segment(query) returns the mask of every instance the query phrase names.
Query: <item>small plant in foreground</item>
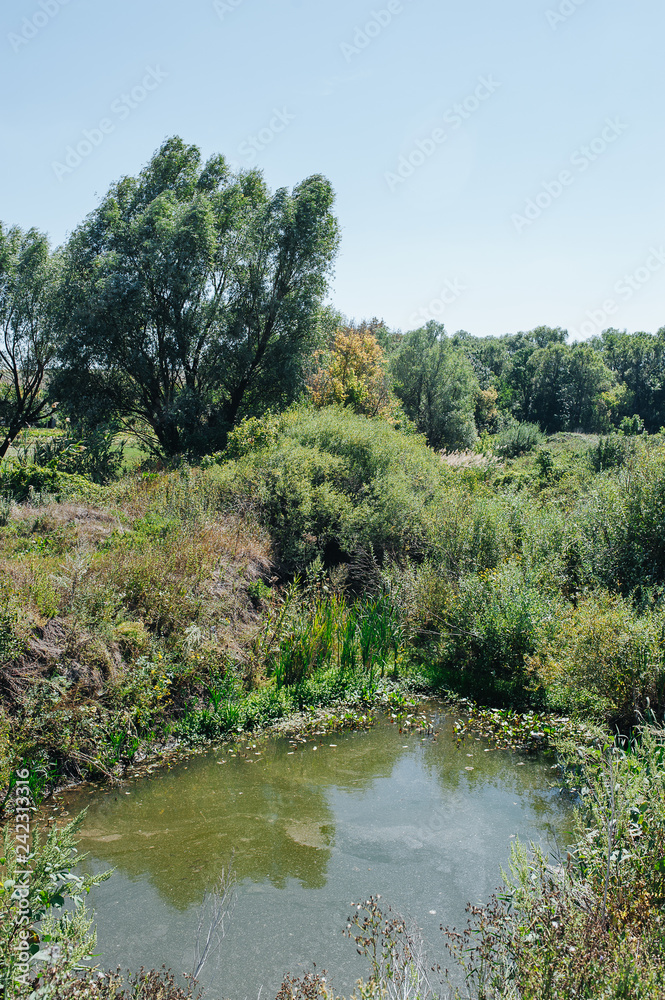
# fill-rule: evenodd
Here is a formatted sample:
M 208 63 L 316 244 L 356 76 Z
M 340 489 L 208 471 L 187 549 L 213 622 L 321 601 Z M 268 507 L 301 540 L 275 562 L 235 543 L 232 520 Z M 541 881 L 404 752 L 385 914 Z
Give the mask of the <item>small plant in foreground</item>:
M 361 992 L 361 997 L 383 997 L 387 1000 L 437 1000 L 438 995 L 431 980 L 431 970 L 417 925 L 411 924 L 401 915 L 390 908 L 382 909 L 379 895 L 362 903 L 354 904 L 354 911 L 347 921 L 345 933 L 355 941 L 358 952 L 369 959 L 371 970 L 369 991 Z
M 44 840 L 35 826 L 28 854 L 18 852 L 14 833 L 9 824 L 5 828 L 0 868 L 2 872 L 0 886 L 0 971 L 3 995 L 18 999 L 31 995 L 35 984 L 41 980 L 39 996 L 45 1000 L 60 1000 L 62 986 L 75 976 L 82 963 L 91 957 L 95 944 L 95 934 L 81 895 L 110 876 L 111 872 L 79 876 L 73 870 L 85 858 L 76 852 L 76 836 L 84 817 L 83 813 L 62 829 L 53 826 Z M 19 975 L 20 963 L 19 941 L 26 931 L 29 937 L 31 962 L 29 973 Z M 73 904 L 73 909 L 63 909 L 67 901 Z

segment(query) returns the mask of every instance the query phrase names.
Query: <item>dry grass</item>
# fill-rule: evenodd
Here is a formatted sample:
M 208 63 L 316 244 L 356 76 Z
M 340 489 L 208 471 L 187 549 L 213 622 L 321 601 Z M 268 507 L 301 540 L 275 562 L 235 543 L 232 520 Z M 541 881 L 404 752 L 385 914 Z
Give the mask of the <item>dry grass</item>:
M 0 697 L 5 704 L 16 704 L 22 701 L 29 690 L 36 682 L 56 675 L 63 678 L 74 692 L 77 698 L 83 697 L 98 698 L 103 694 L 106 684 L 115 682 L 125 666 L 117 645 L 104 643 L 90 634 L 81 631 L 70 622 L 55 617 L 43 627 L 36 626 L 27 643 L 24 654 L 0 667 Z
M 51 534 L 59 530 L 66 529 L 74 536 L 74 545 L 96 547 L 114 532 L 124 530 L 117 514 L 91 506 L 68 502 L 63 504 L 53 503 L 37 507 L 26 504 L 12 504 L 9 519 L 16 524 L 33 525 L 32 531 L 39 530 L 43 533 Z
M 470 450 L 456 451 L 449 452 L 445 450 L 439 452 L 441 459 L 444 463 L 454 468 L 485 468 L 499 464 L 498 460 L 494 457 L 476 453 Z
M 0 672 L 0 699 L 9 705 L 21 702 L 37 680 L 60 676 L 80 696 L 99 698 L 141 655 L 156 655 L 156 648 L 184 660 L 191 654 L 191 628 L 209 654 L 245 663 L 261 622 L 258 603 L 249 590 L 255 582 L 270 579 L 272 568 L 270 542 L 265 532 L 239 515 L 223 515 L 214 509 L 204 477 L 166 476 L 167 481 L 132 481 L 109 491 L 109 506 L 74 504 L 12 505 L 7 526 L 0 534 L 0 570 L 7 600 L 15 601 L 22 611 L 15 627 L 18 650 L 5 661 Z M 180 519 L 174 511 L 187 507 L 190 516 Z

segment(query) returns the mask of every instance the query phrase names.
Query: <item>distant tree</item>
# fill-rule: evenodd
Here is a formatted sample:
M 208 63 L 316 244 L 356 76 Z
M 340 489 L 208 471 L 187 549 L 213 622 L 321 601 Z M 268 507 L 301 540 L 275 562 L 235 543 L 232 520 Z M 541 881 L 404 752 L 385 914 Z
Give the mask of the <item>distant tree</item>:
M 113 185 L 99 206 L 74 233 L 64 251 L 65 266 L 58 313 L 63 347 L 53 389 L 75 410 L 79 406 L 118 413 L 126 423 L 149 430 L 149 444 L 162 454 L 201 453 L 221 447 L 230 428 L 243 416 L 289 403 L 303 386 L 303 360 L 315 344 L 316 318 L 338 243 L 338 226 L 331 212 L 334 195 L 329 183 L 321 176 L 309 177 L 290 193 L 284 188 L 271 195 L 258 172 L 232 175 L 221 155 L 202 163 L 199 150 L 175 138 L 167 140 L 138 177 L 127 177 Z
M 615 384 L 615 378 L 604 362 L 588 343 L 574 344 L 569 357 L 564 404 L 567 429 L 572 430 L 580 429 L 594 431 L 603 430 L 603 412 L 601 406 L 604 395 L 610 392 Z
M 504 338 L 487 337 L 474 339 L 472 349 L 474 354 L 485 369 L 489 371 L 497 381 L 501 381 L 510 362 L 510 354 Z
M 390 362 L 391 372 L 395 380 L 395 390 L 407 416 L 413 420 L 433 448 L 466 448 L 473 444 L 477 435 L 474 420 L 474 412 L 479 386 L 472 365 L 463 348 L 454 345 L 441 324 L 431 321 L 424 328 L 405 334 Z
M 514 416 L 518 421 L 527 421 L 532 410 L 533 381 L 530 361 L 536 350 L 532 344 L 524 344 L 510 354 L 501 374 L 499 396 L 502 407 L 508 415 Z
M 0 440 L 0 458 L 4 457 L 15 438 L 25 426 L 45 416 L 54 408 L 43 391 L 45 375 L 54 353 L 54 341 L 49 306 L 57 264 L 50 254 L 47 237 L 33 229 L 26 232 L 17 227 L 5 228 L 0 222 L 0 326 L 2 339 L 0 343 L 0 421 L 4 428 Z
M 316 342 L 317 348 L 324 349 L 330 347 L 334 341 L 335 336 L 338 330 L 349 325 L 347 318 L 331 304 L 328 304 L 319 308 L 316 315 Z
M 536 347 L 543 348 L 556 344 L 565 344 L 568 337 L 567 331 L 559 327 L 553 328 L 546 326 L 538 326 L 525 335 L 532 340 Z
M 505 335 L 491 343 L 493 338 L 485 338 L 482 351 L 496 377 L 500 405 L 507 415 L 513 416 L 521 421 L 534 420 L 532 395 L 534 390 L 531 358 L 538 350 L 557 345 L 565 345 L 567 338 L 567 330 L 545 326 L 540 326 L 530 331 Z
M 392 416 L 397 408 L 397 402 L 391 388 L 384 353 L 369 325 L 362 324 L 358 327 L 350 326 L 337 330 L 328 349 L 315 352 L 314 367 L 308 379 L 307 386 L 311 401 L 318 407 L 337 404 L 350 407 L 354 412 L 371 416 Z
M 532 351 L 526 359 L 520 356 L 523 366 L 520 372 L 520 383 L 526 390 L 526 397 L 523 402 L 519 416 L 523 419 L 538 423 L 543 429 L 550 433 L 562 430 L 566 427 L 567 415 L 565 411 L 565 401 L 570 348 L 563 344 L 558 343 Z
M 554 328 L 542 325 L 529 331 L 520 331 L 514 334 L 506 334 L 499 338 L 500 342 L 504 344 L 510 355 L 514 354 L 527 348 L 532 351 L 536 349 L 559 343 L 563 344 L 567 342 L 568 332 L 560 327 Z
M 625 388 L 617 414 L 617 419 L 624 415 L 640 414 L 650 432 L 658 431 L 665 422 L 665 328 L 654 335 L 642 332 L 631 334 L 608 328 L 595 343 L 605 363 Z
M 614 377 L 604 363 L 602 357 L 588 344 L 577 344 L 570 347 L 560 342 L 552 342 L 546 347 L 536 350 L 527 361 L 525 368 L 526 381 L 529 387 L 529 395 L 524 418 L 539 423 L 544 430 L 550 433 L 563 430 L 574 431 L 581 430 L 590 431 L 603 429 L 603 397 L 614 385 Z

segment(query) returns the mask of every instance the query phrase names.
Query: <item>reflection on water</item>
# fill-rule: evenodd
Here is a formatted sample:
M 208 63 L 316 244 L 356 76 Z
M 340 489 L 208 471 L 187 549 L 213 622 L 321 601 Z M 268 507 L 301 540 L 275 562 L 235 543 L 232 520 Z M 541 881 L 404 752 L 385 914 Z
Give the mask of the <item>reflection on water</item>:
M 418 920 L 436 958 L 444 954 L 439 923 L 462 925 L 466 901 L 484 901 L 500 881 L 499 867 L 507 862 L 511 838 L 549 843 L 564 837 L 570 813 L 557 790 L 549 787 L 548 764 L 490 751 L 479 741 L 456 747 L 450 720 L 443 720 L 437 739 L 406 737 L 387 722 L 366 733 L 334 734 L 294 745 L 285 740 L 258 740 L 237 758 L 218 750 L 112 792 L 70 796 L 70 812 L 89 804 L 81 847 L 90 853 L 89 864 L 96 870 L 114 865 L 116 874 L 92 893 L 98 921 L 98 950 L 106 967 L 169 966 L 178 972 L 191 970 L 197 913 L 205 891 L 231 862 L 238 881 L 238 899 L 226 939 L 201 976 L 211 999 L 256 997 L 261 986 L 263 1000 L 275 996 L 284 972 L 300 973 L 314 962 L 333 971 L 336 991 L 348 993 L 365 968 L 352 943 L 341 936 L 351 902 L 377 893 Z

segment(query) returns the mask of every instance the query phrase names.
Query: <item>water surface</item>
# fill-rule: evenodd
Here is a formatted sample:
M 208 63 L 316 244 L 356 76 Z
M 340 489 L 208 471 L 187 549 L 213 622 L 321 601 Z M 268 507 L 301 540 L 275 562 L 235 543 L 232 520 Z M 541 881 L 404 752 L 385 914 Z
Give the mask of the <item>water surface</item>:
M 192 970 L 198 912 L 205 891 L 231 863 L 237 878 L 237 900 L 226 937 L 201 977 L 211 1000 L 256 998 L 262 986 L 262 1000 L 274 998 L 286 970 L 296 975 L 316 965 L 332 972 L 335 991 L 348 994 L 367 967 L 343 932 L 352 903 L 376 894 L 419 921 L 433 959 L 446 957 L 439 924 L 463 926 L 465 903 L 485 901 L 498 884 L 515 837 L 552 847 L 564 841 L 570 824 L 570 809 L 558 791 L 551 762 L 490 750 L 479 740 L 456 747 L 451 719 L 442 717 L 437 738 L 402 734 L 386 721 L 369 731 L 319 736 L 302 743 L 285 739 L 255 739 L 237 756 L 219 749 L 109 792 L 77 793 L 66 802 L 70 813 L 88 804 L 81 849 L 89 852 L 91 869 L 117 868 L 113 878 L 90 893 L 98 925 L 98 949 L 104 967 L 140 968 L 166 965 L 179 972 Z

